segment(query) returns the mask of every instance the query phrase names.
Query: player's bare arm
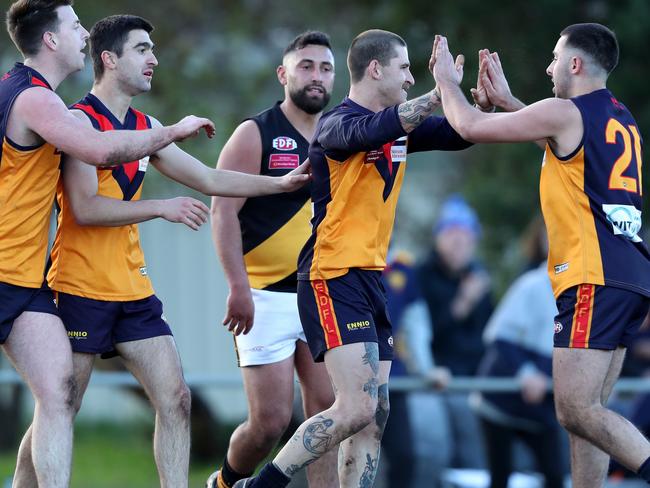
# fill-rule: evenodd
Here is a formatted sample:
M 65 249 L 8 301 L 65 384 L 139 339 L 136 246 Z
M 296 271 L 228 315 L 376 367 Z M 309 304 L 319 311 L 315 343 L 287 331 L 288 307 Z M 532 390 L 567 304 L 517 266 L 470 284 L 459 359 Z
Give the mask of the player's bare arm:
M 211 216 L 213 241 L 229 285 L 229 291 L 223 325 L 236 334 L 248 332 L 254 323 L 254 308 L 249 280 L 243 259 L 243 248 L 238 213 L 246 202 L 246 198 L 231 198 L 215 197 L 212 199 Z M 259 175 L 261 171 L 262 141 L 259 130 L 255 122 L 248 120 L 239 125 L 222 149 L 217 164 L 218 169 L 237 171 L 253 175 Z
M 196 199 L 185 197 L 163 200 L 148 200 L 126 201 L 98 195 L 98 181 L 96 168 L 70 156 L 64 155 L 64 161 L 63 180 L 65 193 L 76 221 L 79 225 L 96 226 L 120 226 L 138 223 L 156 218 L 163 218 L 171 222 L 182 223 L 195 230 L 207 221 L 208 209 L 206 205 Z M 73 115 L 79 119 L 81 123 L 91 128 L 91 123 L 85 115 L 77 110 L 72 110 Z
M 417 127 L 441 105 L 441 99 L 437 87 L 429 92 L 421 96 L 403 103 L 398 106 L 398 114 L 402 126 L 408 134 Z M 464 61 L 464 57 L 460 56 L 457 60 L 457 67 L 459 71 L 462 80 L 462 72 Z M 434 58 L 432 51 L 432 56 L 429 62 L 429 68 L 432 73 Z
M 470 105 L 461 91 L 454 63 L 445 38 L 441 36 L 437 46 L 434 74 L 441 92 L 445 115 L 452 126 L 464 139 L 474 142 L 518 142 L 548 140 L 560 156 L 568 154 L 576 148 L 582 136 L 582 123 L 579 111 L 571 101 L 554 98 L 540 101 L 513 113 L 483 113 Z
M 229 197 L 251 197 L 293 191 L 305 185 L 309 180 L 309 164 L 302 165 L 290 173 L 282 177 L 272 177 L 248 174 L 219 168 L 215 169 L 208 167 L 198 160 L 181 149 L 174 143 L 152 154 L 151 163 L 162 173 L 170 178 L 207 195 L 217 195 Z M 159 122 L 153 119 L 152 126 L 160 126 Z
M 81 123 L 70 112 L 59 97 L 53 92 L 45 88 L 35 87 L 19 95 L 11 112 L 8 133 L 9 137 L 13 137 L 15 132 L 17 143 L 28 138 L 36 145 L 42 139 L 48 142 L 62 151 L 90 164 L 97 165 L 113 164 L 140 159 L 162 148 L 175 141 L 182 140 L 197 134 L 203 128 L 210 137 L 214 132 L 214 124 L 207 119 L 189 116 L 171 126 L 142 131 L 113 131 L 101 132 Z M 42 117 L 45 112 L 48 116 Z

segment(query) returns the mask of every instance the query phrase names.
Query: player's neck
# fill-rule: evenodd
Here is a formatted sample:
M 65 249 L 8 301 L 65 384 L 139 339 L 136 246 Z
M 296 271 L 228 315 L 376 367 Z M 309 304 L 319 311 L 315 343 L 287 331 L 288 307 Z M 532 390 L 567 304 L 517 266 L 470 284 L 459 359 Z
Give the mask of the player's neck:
M 312 139 L 316 129 L 316 126 L 320 117 L 321 113 L 315 114 L 309 114 L 299 108 L 291 101 L 289 97 L 287 97 L 280 105 L 281 110 L 294 128 L 308 141 Z
M 91 93 L 99 99 L 120 122 L 124 122 L 129 108 L 131 105 L 133 97 L 123 92 L 116 84 L 104 79 L 94 84 Z
M 359 105 L 373 112 L 378 112 L 387 108 L 382 102 L 380 97 L 373 91 L 366 89 L 360 83 L 351 85 L 348 98 Z
M 36 55 L 38 56 L 25 58 L 24 63 L 27 66 L 35 70 L 45 78 L 49 84 L 51 88 L 55 91 L 63 80 L 71 73 L 68 71 L 63 72 L 55 59 L 40 55 Z
M 605 89 L 606 87 L 606 80 L 589 78 L 582 78 L 584 79 L 576 80 L 574 85 L 570 91 L 570 98 L 588 94 L 598 90 Z

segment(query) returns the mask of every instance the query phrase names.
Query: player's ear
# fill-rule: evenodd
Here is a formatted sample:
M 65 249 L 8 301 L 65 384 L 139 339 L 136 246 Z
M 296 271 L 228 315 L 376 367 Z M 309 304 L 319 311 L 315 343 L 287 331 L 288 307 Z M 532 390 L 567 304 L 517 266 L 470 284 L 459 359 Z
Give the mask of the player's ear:
M 383 72 L 381 63 L 377 59 L 373 59 L 369 64 L 366 70 L 366 72 L 371 79 L 380 80 L 383 76 Z
M 287 79 L 286 66 L 282 65 L 279 65 L 276 70 L 276 75 L 277 73 L 278 80 L 282 86 L 286 86 L 287 83 Z
M 45 33 L 44 31 L 42 38 L 43 42 L 48 48 L 52 50 L 56 50 L 56 42 L 57 44 L 56 34 L 50 31 L 46 31 Z
M 577 56 L 575 56 L 571 58 L 571 63 L 570 67 L 573 74 L 577 74 L 583 70 L 584 68 L 584 63 L 583 59 Z
M 115 69 L 117 60 L 117 57 L 115 53 L 107 50 L 106 50 L 101 53 L 101 58 L 105 68 L 108 69 Z

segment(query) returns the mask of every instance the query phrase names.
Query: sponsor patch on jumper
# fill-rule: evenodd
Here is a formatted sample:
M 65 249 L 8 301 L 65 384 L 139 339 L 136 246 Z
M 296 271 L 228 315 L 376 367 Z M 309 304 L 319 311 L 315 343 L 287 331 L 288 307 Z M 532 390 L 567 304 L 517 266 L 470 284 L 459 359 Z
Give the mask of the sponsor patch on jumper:
M 274 153 L 269 156 L 269 160 L 268 169 L 292 169 L 297 168 L 300 164 L 300 158 L 298 154 L 282 154 Z
M 620 235 L 633 242 L 643 242 L 639 235 L 642 224 L 641 216 L 642 212 L 632 205 L 614 204 L 603 204 L 602 207 L 607 219 L 611 224 L 614 235 Z
M 150 157 L 148 156 L 145 157 L 139 160 L 138 170 L 143 172 L 147 172 L 146 171 L 149 163 Z

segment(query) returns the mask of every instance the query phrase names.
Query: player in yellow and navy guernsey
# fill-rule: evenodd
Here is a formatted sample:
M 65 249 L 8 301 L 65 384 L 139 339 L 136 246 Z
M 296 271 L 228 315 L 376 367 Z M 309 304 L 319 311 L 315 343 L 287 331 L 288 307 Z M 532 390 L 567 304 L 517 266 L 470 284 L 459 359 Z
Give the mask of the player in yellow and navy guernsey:
M 603 485 L 610 455 L 650 483 L 650 444 L 632 424 L 604 406 L 620 371 L 627 346 L 650 308 L 650 254 L 641 236 L 642 184 L 642 142 L 639 128 L 629 111 L 606 87 L 607 77 L 618 63 L 618 44 L 614 33 L 600 24 L 574 24 L 563 30 L 553 52 L 553 59 L 546 72 L 553 80 L 555 97 L 525 107 L 511 95 L 497 56 L 486 51 L 481 52 L 480 78 L 486 95 L 494 104 L 515 112 L 506 114 L 481 114 L 468 105 L 461 93 L 445 37 L 437 37 L 434 73 L 441 91 L 445 113 L 454 127 L 466 138 L 475 142 L 540 141 L 545 143 L 540 186 L 541 202 L 549 238 L 548 268 L 558 308 L 555 324 L 555 346 L 553 356 L 553 376 L 556 410 L 560 423 L 570 432 L 573 487 L 586 488 Z
M 250 476 L 272 450 L 289 424 L 292 416 L 296 374 L 299 378 L 305 415 L 309 417 L 331 406 L 335 398 L 324 365 L 313 362 L 306 341 L 297 308 L 297 261 L 300 250 L 310 235 L 311 201 L 310 187 L 306 186 L 295 192 L 247 199 L 214 198 L 211 210 L 213 238 L 229 287 L 224 323 L 234 334 L 235 347 L 248 401 L 248 417 L 233 431 L 223 463 L 207 480 L 207 488 L 230 488 L 237 480 Z M 242 122 L 225 144 L 217 164 L 218 168 L 277 177 L 286 174 L 308 157 L 309 145 L 324 107 L 328 104 L 334 82 L 334 60 L 328 35 L 317 31 L 307 31 L 295 37 L 284 50 L 281 64 L 277 69 L 278 82 L 284 87 L 284 99 L 256 116 Z M 307 476 L 310 488 L 328 488 L 337 485 L 337 453 L 333 452 L 308 467 Z
M 196 229 L 207 220 L 208 207 L 199 201 L 188 197 L 165 200 L 140 200 L 143 179 L 150 164 L 166 176 L 209 195 L 254 196 L 295 190 L 309 181 L 304 165 L 280 178 L 248 175 L 209 168 L 173 144 L 120 166 L 109 165 L 96 168 L 67 154 L 63 160 L 62 183 L 58 188 L 59 224 L 52 251 L 52 264 L 48 274 L 48 284 L 56 292 L 58 309 L 69 336 L 73 352 L 72 363 L 77 390 L 73 402 L 76 409 L 80 407 L 97 354 L 111 355 L 117 352 L 144 387 L 156 412 L 154 454 L 162 486 L 187 486 L 189 455 L 189 427 L 190 393 L 183 379 L 179 357 L 168 325 L 162 316 L 162 304 L 154 295 L 139 240 L 137 223 L 159 217 Z M 133 96 L 149 91 L 157 60 L 149 34 L 154 28 L 145 20 L 136 16 L 118 15 L 101 20 L 92 28 L 90 40 L 95 79 L 91 93 L 72 107 L 72 112 L 85 126 L 96 132 L 107 133 L 119 131 L 138 133 L 160 126 L 160 122 L 130 107 Z
M 436 90 L 406 102 L 407 91 L 413 84 L 406 44 L 402 38 L 388 31 L 370 30 L 354 38 L 348 53 L 351 84 L 349 95 L 343 102 L 321 118 L 309 152 L 313 172 L 312 195 L 314 210 L 311 236 L 300 254 L 298 266 L 298 306 L 303 326 L 314 360 L 324 361 L 336 394 L 336 401 L 332 407 L 305 421 L 272 462 L 266 465 L 257 477 L 237 482 L 234 487 L 285 487 L 295 473 L 339 444 L 339 486 L 372 486 L 378 466 L 379 446 L 388 413 L 388 377 L 392 356 L 392 337 L 381 273 L 384 267 L 397 204 L 409 152 L 436 150 L 459 150 L 469 146 L 451 127 L 444 118 L 429 116 L 440 105 Z
M 189 117 L 174 126 L 138 132 L 115 131 L 111 134 L 102 134 L 84 125 L 71 115 L 55 91 L 68 75 L 83 68 L 85 55 L 83 51 L 88 35 L 71 6 L 73 0 L 19 0 L 12 3 L 7 13 L 7 28 L 12 40 L 25 59 L 0 77 L 0 344 L 32 391 L 36 402 L 33 422 L 21 443 L 14 478 L 15 486 L 67 487 L 69 483 L 72 447 L 72 411 L 70 398 L 74 391 L 71 352 L 64 328 L 53 307 L 51 291 L 41 287 L 45 265 L 49 219 L 59 172 L 61 150 L 98 165 L 113 161 L 117 164 L 139 158 L 176 140 L 190 136 L 203 126 L 212 133 L 214 126 L 206 119 Z

